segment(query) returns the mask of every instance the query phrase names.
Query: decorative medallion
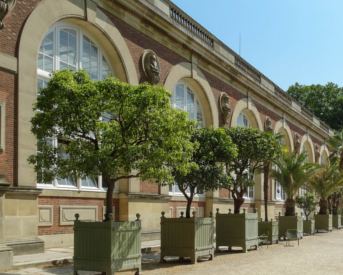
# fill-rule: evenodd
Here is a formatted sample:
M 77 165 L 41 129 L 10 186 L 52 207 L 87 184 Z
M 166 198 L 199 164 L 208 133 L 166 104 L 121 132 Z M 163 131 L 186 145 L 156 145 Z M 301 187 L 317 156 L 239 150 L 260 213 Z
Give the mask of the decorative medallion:
M 267 116 L 265 120 L 264 127 L 265 131 L 272 131 L 273 129 L 272 124 L 272 120 L 268 117 Z
M 4 27 L 3 20 L 10 10 L 14 7 L 16 0 L 0 0 L 0 29 L 2 29 Z
M 150 83 L 155 84 L 159 83 L 160 79 L 160 64 L 157 56 L 155 52 L 151 50 L 147 49 L 149 50 L 145 50 L 142 56 L 142 67 L 146 78 Z
M 222 92 L 219 99 L 219 105 L 221 113 L 222 118 L 224 122 L 224 124 L 226 124 L 231 113 L 230 100 L 229 96 L 224 92 Z

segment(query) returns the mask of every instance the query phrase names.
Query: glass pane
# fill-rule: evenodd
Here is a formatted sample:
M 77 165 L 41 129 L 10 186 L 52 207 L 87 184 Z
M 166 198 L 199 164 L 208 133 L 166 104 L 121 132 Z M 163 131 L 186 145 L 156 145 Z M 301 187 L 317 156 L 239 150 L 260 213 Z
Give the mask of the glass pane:
M 249 127 L 249 123 L 247 117 L 242 113 L 240 113 L 237 119 L 237 126 L 246 128 Z
M 54 71 L 53 70 L 53 55 L 54 37 L 53 32 L 50 32 L 50 33 L 46 35 L 40 47 L 38 59 L 38 68 L 45 71 L 50 72 Z
M 84 178 L 81 181 L 81 186 L 88 187 L 98 187 L 98 178 L 96 177 L 88 177 L 88 176 Z
M 61 29 L 59 33 L 59 52 L 58 50 L 60 61 L 60 69 L 67 69 L 76 70 L 77 64 L 77 34 L 75 30 L 64 28 L 66 29 Z
M 187 109 L 186 109 L 189 115 L 189 118 L 195 120 L 196 118 L 195 102 L 194 95 L 190 89 L 188 87 L 187 89 L 187 99 L 186 97 L 187 103 Z
M 43 79 L 39 78 L 37 82 L 37 93 L 39 94 L 41 89 L 46 88 L 47 86 L 48 80 Z
M 173 98 L 173 103 L 174 107 L 180 109 L 185 110 L 185 100 L 184 89 L 184 85 L 182 84 L 177 84 L 176 87 L 175 92 Z
M 72 186 L 76 186 L 76 182 L 72 177 L 69 177 L 65 178 L 57 178 L 58 184 L 61 185 Z
M 111 75 L 112 73 L 107 61 L 106 60 L 104 56 L 102 56 L 101 73 L 101 79 L 104 79 Z
M 92 79 L 99 79 L 98 74 L 99 70 L 98 65 L 98 49 L 94 43 L 89 39 L 85 36 L 83 36 L 82 47 L 82 56 L 81 60 L 82 68 L 87 71 Z
M 200 127 L 204 127 L 203 122 L 203 118 L 200 104 L 197 100 L 196 102 L 197 106 L 197 118 L 198 126 Z

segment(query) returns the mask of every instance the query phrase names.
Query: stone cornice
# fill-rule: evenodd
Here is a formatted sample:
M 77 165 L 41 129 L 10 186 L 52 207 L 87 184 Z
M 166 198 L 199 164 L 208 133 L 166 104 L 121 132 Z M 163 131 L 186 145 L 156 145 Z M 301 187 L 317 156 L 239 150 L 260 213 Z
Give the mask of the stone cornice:
M 124 21 L 128 24 L 156 40 L 162 44 L 166 44 L 157 35 L 153 35 L 151 27 L 144 26 L 148 22 L 152 26 L 159 30 L 163 35 L 168 36 L 173 40 L 187 47 L 192 54 L 189 56 L 182 55 L 191 61 L 192 55 L 199 55 L 204 60 L 199 59 L 198 67 L 214 75 L 224 75 L 222 80 L 235 87 L 244 94 L 243 90 L 249 91 L 253 95 L 267 101 L 278 109 L 276 113 L 280 115 L 284 113 L 294 119 L 305 128 L 316 133 L 320 140 L 325 140 L 330 136 L 331 131 L 323 128 L 321 122 L 313 116 L 311 118 L 305 109 L 300 106 L 300 110 L 291 106 L 298 104 L 282 92 L 280 88 L 252 66 L 241 58 L 222 42 L 214 36 L 214 46 L 212 47 L 204 43 L 199 39 L 189 34 L 186 30 L 174 23 L 167 13 L 145 0 L 130 1 L 124 0 L 117 0 L 115 3 L 121 6 L 123 12 L 118 12 L 115 5 L 112 1 L 104 0 L 98 4 L 108 10 L 113 12 L 114 15 Z M 132 20 L 132 17 L 126 16 L 124 10 L 135 17 L 141 18 L 138 21 Z M 238 59 L 245 67 L 236 66 Z M 202 66 L 203 60 L 210 65 L 208 66 Z M 256 82 L 256 74 L 260 78 L 260 82 Z M 162 1 L 169 5 L 169 1 Z M 314 123 L 319 121 L 319 126 Z M 171 50 L 175 51 L 175 47 Z

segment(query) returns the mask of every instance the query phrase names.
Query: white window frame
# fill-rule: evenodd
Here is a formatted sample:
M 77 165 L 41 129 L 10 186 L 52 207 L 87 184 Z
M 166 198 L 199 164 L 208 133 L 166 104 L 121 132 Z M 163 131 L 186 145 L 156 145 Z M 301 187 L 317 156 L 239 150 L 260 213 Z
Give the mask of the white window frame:
M 98 52 L 98 78 L 96 79 L 101 79 L 103 73 L 102 70 L 102 61 L 104 57 L 110 70 L 113 74 L 113 69 L 106 55 L 102 50 L 100 46 L 92 39 L 92 35 L 88 34 L 86 31 L 82 30 L 78 27 L 71 24 L 63 23 L 58 23 L 51 27 L 45 35 L 42 42 L 49 33 L 53 32 L 54 39 L 53 46 L 53 71 L 56 71 L 60 69 L 60 58 L 58 53 L 59 47 L 59 33 L 61 29 L 70 29 L 76 31 L 76 70 L 82 69 L 82 59 L 83 49 L 82 44 L 83 40 L 83 36 L 87 37 L 97 48 Z M 69 185 L 58 184 L 58 179 L 56 178 L 50 183 L 41 183 L 37 182 L 37 187 L 45 189 L 72 190 L 92 191 L 105 192 L 107 188 L 103 187 L 102 180 L 102 176 L 98 176 L 98 186 L 94 187 L 90 186 L 82 186 L 82 179 L 78 178 L 75 186 Z M 48 81 L 51 77 L 51 72 L 45 71 L 38 68 L 38 57 L 37 60 L 37 84 L 39 79 Z M 58 142 L 57 139 L 53 139 L 53 146 L 57 146 Z M 37 95 L 39 92 L 37 90 Z M 40 50 L 38 53 L 40 54 Z

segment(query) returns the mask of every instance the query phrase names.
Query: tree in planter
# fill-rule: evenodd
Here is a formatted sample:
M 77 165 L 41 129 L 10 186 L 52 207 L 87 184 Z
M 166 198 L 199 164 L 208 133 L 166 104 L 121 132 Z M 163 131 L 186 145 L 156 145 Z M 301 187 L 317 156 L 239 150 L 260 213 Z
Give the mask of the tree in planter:
M 304 196 L 296 198 L 296 202 L 299 208 L 303 209 L 306 219 L 307 221 L 309 217 L 314 211 L 315 211 L 317 203 L 315 199 L 315 195 L 313 193 L 307 192 L 306 193 Z
M 107 186 L 106 203 L 106 221 L 112 213 L 113 192 L 115 183 L 120 180 L 139 176 L 143 179 L 153 179 L 159 182 L 173 182 L 172 167 L 176 167 L 183 172 L 187 172 L 191 166 L 190 160 L 193 149 L 193 143 L 189 140 L 195 127 L 194 123 L 188 120 L 185 113 L 171 108 L 169 93 L 161 87 L 144 84 L 137 86 L 126 84 L 111 78 L 101 81 L 92 81 L 85 72 L 60 71 L 54 74 L 47 87 L 41 90 L 35 108 L 36 112 L 32 120 L 32 131 L 39 141 L 37 154 L 28 158 L 43 181 L 48 182 L 57 177 L 64 178 L 68 177 L 81 178 L 102 176 L 104 182 Z M 56 139 L 63 142 L 56 148 L 50 145 L 50 139 Z
M 339 169 L 343 171 L 343 129 L 340 131 L 335 133 L 335 135 L 329 139 L 329 145 L 332 151 L 332 153 L 330 157 L 332 162 L 337 162 L 338 164 Z
M 328 214 L 328 200 L 329 196 L 341 189 L 343 186 L 343 173 L 338 169 L 338 165 L 335 163 L 318 168 L 310 179 L 308 183 L 309 187 L 320 197 L 319 203 L 320 209 L 318 214 Z
M 238 154 L 236 158 L 225 161 L 226 167 L 226 173 L 228 177 L 232 177 L 232 181 L 223 187 L 230 191 L 234 200 L 234 213 L 236 214 L 240 212 L 240 208 L 244 202 L 244 195 L 249 187 L 254 185 L 254 177 L 255 171 L 262 169 L 265 161 L 270 159 L 273 154 L 273 146 L 270 144 L 276 142 L 271 134 L 267 132 L 262 132 L 256 129 L 250 128 L 235 127 L 226 129 L 227 135 L 231 137 L 233 143 L 237 146 Z
M 275 162 L 275 166 L 272 171 L 271 176 L 278 181 L 281 185 L 285 192 L 287 197 L 286 202 L 286 209 L 285 216 L 295 216 L 295 196 L 300 188 L 304 186 L 309 179 L 313 172 L 314 168 L 313 164 L 307 163 L 307 158 L 305 153 L 298 154 L 294 152 L 283 152 L 279 158 Z
M 221 128 L 215 129 L 202 128 L 195 131 L 191 140 L 196 148 L 194 152 L 193 151 L 192 162 L 195 164 L 189 172 L 190 173 L 185 173 L 176 169 L 174 171 L 175 180 L 178 185 L 179 189 L 185 197 L 187 201 L 186 214 L 186 218 L 190 218 L 190 211 L 192 202 L 194 197 L 197 193 L 213 190 L 224 184 L 226 184 L 232 179 L 224 173 L 224 161 L 230 160 L 237 156 L 237 152 L 236 147 L 231 140 L 230 136 L 226 135 L 225 130 Z

